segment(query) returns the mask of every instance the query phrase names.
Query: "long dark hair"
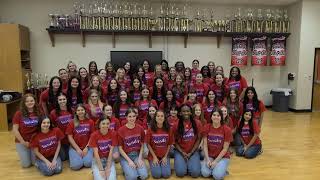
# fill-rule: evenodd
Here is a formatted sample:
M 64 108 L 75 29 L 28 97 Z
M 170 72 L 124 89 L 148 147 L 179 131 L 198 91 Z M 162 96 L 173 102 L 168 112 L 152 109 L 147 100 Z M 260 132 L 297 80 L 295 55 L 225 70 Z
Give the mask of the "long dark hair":
M 141 65 L 142 67 L 145 61 L 146 62 L 149 64 L 149 68 L 148 68 L 147 72 L 152 72 L 152 66 L 149 60 L 148 59 L 144 59 Z M 144 71 L 145 71 L 145 70 L 143 67 Z
M 188 104 L 184 104 L 179 108 L 178 119 L 179 117 L 178 128 L 178 137 L 181 138 L 182 138 L 185 132 L 184 126 L 183 121 L 184 123 L 184 120 L 181 114 L 181 111 L 183 107 L 188 107 L 190 110 L 190 122 L 191 122 L 194 133 L 196 136 L 198 133 L 198 131 L 196 123 L 192 116 L 191 111 L 192 113 L 192 109 L 191 106 L 187 105 Z
M 240 105 L 239 99 L 238 90 L 234 88 L 230 88 L 226 100 L 226 106 L 228 110 L 229 114 L 231 114 L 234 118 L 239 119 Z M 235 111 L 231 111 L 232 107 L 233 109 L 231 99 L 230 97 L 231 91 L 235 91 L 234 92 L 236 95 L 234 110 Z
M 206 95 L 205 102 L 207 103 L 207 107 L 210 107 L 210 101 L 208 96 L 210 91 L 211 92 L 212 91 L 214 94 L 215 98 L 214 99 L 214 105 L 216 110 L 218 106 L 218 102 L 216 94 L 212 89 L 211 91 L 210 89 Z
M 89 64 L 88 69 L 89 67 L 88 72 L 89 74 L 87 75 L 91 76 L 92 74 L 97 75 L 98 75 L 98 70 L 97 63 L 94 61 L 90 61 Z M 93 72 L 91 72 L 90 67 L 93 63 L 96 67 L 95 71 Z
M 165 69 L 160 68 L 165 72 L 168 72 L 169 70 L 169 65 L 167 60 L 163 59 L 164 60 L 161 60 L 160 64 L 162 68 L 162 64 L 165 63 L 167 66 L 167 68 Z
M 67 101 L 66 108 L 67 106 L 67 111 L 72 114 L 71 103 L 67 97 L 68 96 L 64 93 L 62 92 L 57 95 L 56 104 L 56 114 L 60 116 L 61 114 L 61 110 L 60 106 L 58 102 L 58 97 L 61 96 L 65 96 Z
M 59 95 L 62 91 L 62 81 L 58 76 L 54 76 L 50 79 L 49 86 L 49 96 L 48 103 L 53 105 L 57 104 L 55 103 L 58 93 Z M 56 91 L 56 95 L 53 91 L 53 86 L 52 84 L 55 79 L 58 79 L 60 83 L 60 85 L 57 92 Z
M 164 115 L 164 120 L 162 129 L 167 132 L 169 132 L 170 126 L 168 122 L 168 120 L 166 114 L 166 113 L 161 110 L 157 110 L 155 114 L 155 119 L 154 117 L 152 121 L 151 119 L 150 126 L 152 131 L 155 132 L 156 132 L 158 128 L 157 126 L 156 117 L 158 113 L 163 113 Z
M 250 86 L 251 87 L 246 88 L 243 102 L 243 108 L 246 109 L 246 105 L 248 104 L 249 100 L 248 96 L 247 95 L 250 90 L 252 91 L 254 95 L 252 100 L 252 104 L 255 112 L 256 112 L 260 110 L 259 105 L 259 101 L 258 96 L 254 87 Z
M 241 73 L 239 67 L 235 66 L 233 66 L 230 70 L 229 75 L 229 79 L 236 79 L 234 80 L 239 81 L 241 78 Z M 232 76 L 232 71 L 233 69 L 237 69 L 238 71 L 238 75 L 235 77 Z
M 244 117 L 245 113 L 249 112 L 251 113 L 251 117 L 249 121 L 248 122 L 250 135 L 254 135 L 253 122 L 253 112 L 251 110 L 245 109 L 241 117 L 240 124 L 239 122 L 239 127 L 237 129 L 237 133 L 241 134 L 242 129 L 244 125 L 245 119 Z
M 74 79 L 77 79 L 79 84 L 76 90 L 77 104 L 82 104 L 83 102 L 83 98 L 81 88 L 81 82 L 79 78 L 75 76 L 73 76 L 69 79 L 68 83 L 67 94 L 67 100 L 71 105 L 73 92 L 72 91 L 73 89 L 71 85 L 71 81 Z
M 121 92 L 126 92 L 127 96 L 126 102 L 124 102 L 128 105 L 129 109 L 131 105 L 130 100 L 130 99 L 127 92 L 124 90 L 120 90 L 119 92 L 117 101 L 114 103 L 113 108 L 116 119 L 117 118 L 121 117 L 119 116 L 120 114 L 120 106 L 122 102 L 121 103 L 120 96 Z
M 210 78 L 210 74 L 209 76 L 210 72 L 209 67 L 205 65 L 204 67 L 203 65 L 200 71 L 204 79 L 205 78 Z M 207 72 L 207 74 L 204 73 L 204 71 L 205 69 L 209 70 Z
M 158 93 L 158 89 L 156 85 L 156 81 L 159 79 L 163 82 L 163 86 L 161 87 L 160 92 L 161 96 L 165 99 L 165 95 L 166 93 L 164 81 L 162 78 L 158 77 L 154 80 L 153 87 L 153 92 L 152 99 L 156 100 L 159 106 L 160 102 L 159 102 L 157 97 Z
M 225 124 L 223 117 L 223 114 L 220 108 L 218 108 L 214 109 L 211 113 L 210 117 L 210 121 L 212 124 L 212 119 L 213 113 L 218 112 L 221 118 L 220 120 L 220 124 L 223 125 Z
M 134 81 L 137 79 L 138 80 L 140 84 L 138 88 L 138 90 L 141 96 L 142 87 L 142 83 L 140 79 L 136 77 L 131 81 L 131 83 L 129 95 L 130 100 L 133 102 L 134 102 L 134 94 L 136 89 L 135 88 L 133 85 Z
M 149 113 L 149 111 L 150 107 L 151 107 L 155 108 L 156 112 L 158 110 L 156 106 L 152 104 L 149 103 L 149 106 L 147 115 L 146 119 L 147 117 L 147 124 L 148 124 L 154 120 L 155 119 L 155 115 L 154 118 L 151 117 Z
M 49 130 L 53 129 L 53 124 L 50 118 L 46 116 L 42 116 L 44 117 L 40 117 L 39 120 L 37 128 L 38 133 L 39 132 L 41 132 L 41 126 L 42 122 L 46 119 L 49 119 L 50 123 Z

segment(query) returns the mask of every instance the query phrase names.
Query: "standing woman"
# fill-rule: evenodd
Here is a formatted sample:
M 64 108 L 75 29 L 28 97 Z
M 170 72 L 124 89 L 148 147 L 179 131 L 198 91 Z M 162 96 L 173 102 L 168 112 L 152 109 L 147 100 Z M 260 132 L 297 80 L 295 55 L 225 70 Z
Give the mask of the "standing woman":
M 246 158 L 250 159 L 254 158 L 259 154 L 261 153 L 262 146 L 261 141 L 259 137 L 260 131 L 260 129 L 257 122 L 253 120 L 253 112 L 249 110 L 245 110 L 239 123 L 238 127 L 237 132 L 240 136 L 241 145 L 236 148 L 236 155 L 239 156 L 243 156 Z
M 238 121 L 239 121 L 242 115 L 243 109 L 243 105 L 239 100 L 239 95 L 236 89 L 230 89 L 227 97 L 224 101 L 223 103 L 227 108 L 230 116 L 233 121 L 234 126 L 236 127 L 238 125 Z
M 201 69 L 201 73 L 203 77 L 203 83 L 207 84 L 207 86 L 211 86 L 209 85 L 213 84 L 213 81 L 211 77 L 210 76 L 209 71 L 209 67 L 207 66 L 203 66 Z
M 89 119 L 93 120 L 96 123 L 99 119 L 103 117 L 103 113 L 102 108 L 103 110 L 103 104 L 100 99 L 100 96 L 97 90 L 91 88 L 90 93 L 88 100 L 88 104 L 85 105 L 86 111 L 88 114 Z
M 142 83 L 139 78 L 135 77 L 132 82 L 130 89 L 130 99 L 132 102 L 136 102 L 140 100 L 142 97 L 141 93 L 142 89 Z
M 176 105 L 178 107 L 180 107 L 180 104 L 176 99 L 174 95 L 172 90 L 167 90 L 166 93 L 166 97 L 163 102 L 161 102 L 159 106 L 159 110 L 161 110 L 165 112 L 167 118 L 168 115 L 169 116 L 171 106 Z
M 228 126 L 224 125 L 222 112 L 218 109 L 216 109 L 211 116 L 212 123 L 208 124 L 204 127 L 203 136 L 203 147 L 205 158 L 201 163 L 201 173 L 203 177 L 208 177 L 212 176 L 216 180 L 222 180 L 227 174 L 227 170 L 229 165 L 230 159 L 230 153 L 228 150 L 230 143 L 232 140 L 232 135 L 231 130 Z
M 251 110 L 253 113 L 253 119 L 258 122 L 259 127 L 261 128 L 263 120 L 264 112 L 266 109 L 264 104 L 260 99 L 259 101 L 258 96 L 254 87 L 253 88 L 252 86 L 247 88 L 244 94 L 245 94 L 243 101 L 243 108 L 246 109 Z
M 141 99 L 135 102 L 135 107 L 137 107 L 138 111 L 138 119 L 141 124 L 144 122 L 147 117 L 148 111 L 150 106 L 152 105 L 156 107 L 158 107 L 157 104 L 157 102 L 150 97 L 149 89 L 145 87 L 145 88 L 142 89 L 141 94 L 142 95 Z
M 111 130 L 109 130 L 110 123 L 110 119 L 108 118 L 103 118 L 98 121 L 98 130 L 93 133 L 90 138 L 90 142 L 89 146 L 93 149 L 94 158 L 92 164 L 92 171 L 94 179 L 95 180 L 116 180 L 116 171 L 115 166 L 112 155 L 114 150 L 114 147 L 117 146 L 117 137 L 115 132 Z
M 202 103 L 205 98 L 205 97 L 207 94 L 209 89 L 207 85 L 208 84 L 203 83 L 203 77 L 201 73 L 198 73 L 196 76 L 196 78 L 195 83 L 194 83 L 192 88 L 194 88 L 196 92 L 197 97 L 197 101 L 198 103 Z
M 136 77 L 141 81 L 142 85 L 142 87 L 146 87 L 146 81 L 145 74 L 144 70 L 142 66 L 138 66 L 136 74 Z
M 159 78 L 156 78 L 154 81 L 154 83 L 152 91 L 152 99 L 154 99 L 157 103 L 158 107 L 159 106 L 161 102 L 165 99 L 166 95 L 166 90 L 165 88 L 163 79 Z
M 114 131 L 117 132 L 121 125 L 120 126 L 120 121 L 115 117 L 113 111 L 112 106 L 105 104 L 103 107 L 104 118 L 105 116 L 106 118 L 110 119 L 110 122 L 109 129 Z
M 68 139 L 66 135 L 66 130 L 68 125 L 72 120 L 73 119 L 71 106 L 67 99 L 66 95 L 64 93 L 60 93 L 57 97 L 57 99 L 56 104 L 57 102 L 56 109 L 55 109 L 51 111 L 50 116 L 51 121 L 55 127 L 57 127 L 63 132 L 64 136 L 64 137 L 61 141 L 61 146 L 59 155 L 62 161 L 68 160 L 69 143 Z
M 76 108 L 75 116 L 73 121 L 69 123 L 66 132 L 67 136 L 68 134 L 68 139 L 71 145 L 69 149 L 69 153 L 70 167 L 73 170 L 78 170 L 84 166 L 85 167 L 91 167 L 93 155 L 93 153 L 92 149 L 88 147 L 89 141 L 90 136 L 92 132 L 94 132 L 95 127 L 94 126 L 94 122 L 86 117 L 86 112 L 85 108 L 82 104 L 78 104 Z
M 115 73 L 116 75 L 113 64 L 112 65 L 111 61 L 107 61 L 109 62 L 106 62 L 105 68 L 106 72 L 106 79 L 108 83 L 109 83 L 111 79 L 115 78 Z
M 216 72 L 215 71 L 215 63 L 213 61 L 209 61 L 207 65 L 209 69 L 209 77 L 213 78 L 214 77 Z
M 217 100 L 218 100 L 221 104 L 227 95 L 229 87 L 226 85 L 224 81 L 224 77 L 223 74 L 219 73 L 215 73 L 217 74 L 213 77 L 215 82 L 216 83 L 212 83 L 211 87 L 209 88 L 215 92 Z
M 122 90 L 126 90 L 128 92 L 130 88 L 130 83 L 128 79 L 126 79 L 125 72 L 126 71 L 122 68 L 119 68 L 117 71 L 116 76 L 115 78 L 120 86 L 121 91 Z
M 143 128 L 135 123 L 137 116 L 137 112 L 133 108 L 129 108 L 126 114 L 127 123 L 118 130 L 118 135 L 119 151 L 121 155 L 120 164 L 122 168 L 125 175 L 126 180 L 135 180 L 139 177 L 143 180 L 147 179 L 148 173 L 144 160 L 143 155 L 143 146 L 145 135 Z
M 210 117 L 212 113 L 215 109 L 218 109 L 221 105 L 217 100 L 214 91 L 210 90 L 205 98 L 205 102 L 204 100 L 203 105 L 204 116 L 208 123 L 210 123 L 211 119 Z
M 195 121 L 192 117 L 191 107 L 185 104 L 181 106 L 179 114 L 179 121 L 177 125 L 174 129 L 175 135 L 174 134 L 175 140 L 174 165 L 175 172 L 178 177 L 184 177 L 187 173 L 194 178 L 199 177 L 200 175 L 200 154 L 198 150 L 201 139 L 201 122 Z
M 172 88 L 173 93 L 176 99 L 180 104 L 183 103 L 184 100 L 186 95 L 187 95 L 188 91 L 187 85 L 185 83 L 183 79 L 183 76 L 179 75 L 177 75 L 176 80 Z
M 131 67 L 131 63 L 130 62 L 126 62 L 123 67 L 125 71 L 125 79 L 129 82 L 127 83 L 131 84 L 133 72 Z
M 23 168 L 26 168 L 31 166 L 31 164 L 34 164 L 35 158 L 35 156 L 33 152 L 30 148 L 30 142 L 32 135 L 36 133 L 40 114 L 38 106 L 36 104 L 34 95 L 30 94 L 25 94 L 22 99 L 20 106 L 20 110 L 18 110 L 15 114 L 13 118 L 13 129 L 12 131 L 15 137 L 15 139 L 16 149 L 20 159 L 20 163 Z
M 36 161 L 35 163 L 37 167 L 42 174 L 46 176 L 51 176 L 55 174 L 58 174 L 62 172 L 62 164 L 61 160 L 59 156 L 59 152 L 61 147 L 61 140 L 62 140 L 64 136 L 60 129 L 58 128 L 53 128 L 52 124 L 49 118 L 48 119 L 47 117 L 40 120 L 38 126 L 38 133 L 32 137 L 31 143 L 30 145 L 33 150 L 35 155 L 36 155 Z
M 224 72 L 224 70 L 222 66 L 216 66 L 215 71 L 216 74 L 220 73 L 221 74 L 222 74 L 224 78 L 224 82 L 226 83 L 228 79 L 225 75 Z
M 153 84 L 154 80 L 154 73 L 152 72 L 152 68 L 150 63 L 149 60 L 148 61 L 147 59 L 143 61 L 142 66 L 144 70 L 145 74 L 146 83 L 147 87 L 151 88 Z
M 169 72 L 167 83 L 166 87 L 169 89 L 171 89 L 176 81 L 176 75 L 177 77 L 176 68 L 174 67 L 170 67 Z
M 201 73 L 199 69 L 199 60 L 195 59 L 192 61 L 192 67 L 191 72 L 192 80 L 195 81 L 196 79 L 197 74 Z
M 193 82 L 191 74 L 191 70 L 188 66 L 186 69 L 185 67 L 184 77 L 184 81 L 186 85 L 188 90 L 191 88 L 189 87 L 192 87 L 194 82 Z
M 77 105 L 78 104 L 82 104 L 83 102 L 83 98 L 81 90 L 81 86 L 80 79 L 77 77 L 74 76 L 69 79 L 67 93 L 67 100 L 71 105 L 71 106 L 74 111 Z
M 226 84 L 231 88 L 237 89 L 239 94 L 240 99 L 242 99 L 244 96 L 244 92 L 247 87 L 248 87 L 246 79 L 242 76 L 241 77 L 240 69 L 237 67 L 235 66 L 231 68 L 230 71 L 229 79 L 228 79 Z
M 68 86 L 68 82 L 69 76 L 66 69 L 63 68 L 58 70 L 58 74 L 62 82 L 62 90 L 65 94 Z
M 146 134 L 146 141 L 148 149 L 149 149 L 148 158 L 150 166 L 151 174 L 154 178 L 158 179 L 159 178 L 169 178 L 171 174 L 170 161 L 169 157 L 168 156 L 170 149 L 171 145 L 172 145 L 174 140 L 172 130 L 171 132 L 170 127 L 167 119 L 164 112 L 160 110 L 158 110 L 155 114 L 155 119 L 151 121 L 151 128 L 149 128 Z
M 89 61 L 89 68 L 88 66 L 89 72 L 89 77 L 96 76 L 98 75 L 98 71 L 97 64 L 95 61 L 91 61 L 90 63 Z
M 119 95 L 118 101 L 116 101 L 113 107 L 114 113 L 115 113 L 115 117 L 119 119 L 121 126 L 125 125 L 126 123 L 126 113 L 128 109 L 133 105 L 131 104 L 126 91 L 124 90 L 120 90 Z
M 89 79 L 87 70 L 83 67 L 79 68 L 79 75 L 78 75 L 80 79 L 81 89 L 83 93 L 89 86 Z
M 108 83 L 107 79 L 106 78 L 106 73 L 105 69 L 100 69 L 98 72 L 99 79 L 100 79 L 101 86 L 105 91 L 107 89 Z
M 107 94 L 107 96 L 106 103 L 107 101 L 109 105 L 113 106 L 115 102 L 116 102 L 118 98 L 118 94 L 120 89 L 120 85 L 118 83 L 115 79 L 111 79 L 108 86 L 106 94 Z
M 167 77 L 169 73 L 169 65 L 167 61 L 168 60 L 163 59 L 160 63 L 163 74 L 165 74 Z
M 67 70 L 69 77 L 77 76 L 78 74 L 77 68 L 76 64 L 72 61 L 69 61 L 67 65 Z
M 91 77 L 89 89 L 88 87 L 83 94 L 83 99 L 86 104 L 87 101 L 91 90 L 94 89 L 98 91 L 100 97 L 102 102 L 106 102 L 105 98 L 106 96 L 106 90 L 101 87 L 100 79 L 99 76 L 95 75 Z
M 49 84 L 49 88 L 42 92 L 40 96 L 40 101 L 39 103 L 42 111 L 47 117 L 51 111 L 55 108 L 57 96 L 59 94 L 62 92 L 62 82 L 60 78 L 56 76 L 55 76 L 51 78 Z

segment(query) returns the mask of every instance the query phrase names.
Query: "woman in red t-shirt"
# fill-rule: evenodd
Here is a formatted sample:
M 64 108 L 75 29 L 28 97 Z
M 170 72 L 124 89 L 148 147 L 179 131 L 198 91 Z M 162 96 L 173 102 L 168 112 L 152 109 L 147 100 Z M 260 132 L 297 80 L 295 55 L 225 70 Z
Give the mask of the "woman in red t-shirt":
M 32 163 L 34 165 L 35 157 L 33 152 L 30 148 L 30 142 L 32 135 L 33 135 L 37 132 L 37 128 L 40 114 L 38 106 L 36 105 L 35 98 L 33 94 L 25 94 L 22 98 L 20 108 L 15 114 L 13 118 L 13 128 L 12 130 L 15 137 L 16 150 L 17 150 L 20 160 L 21 166 L 24 168 L 30 167 Z
M 141 125 L 143 125 L 143 122 L 145 122 L 147 117 L 148 111 L 150 106 L 155 106 L 157 110 L 158 109 L 157 102 L 150 97 L 150 93 L 149 89 L 145 87 L 145 88 L 142 89 L 141 94 L 141 99 L 135 102 L 135 107 L 137 107 L 138 111 L 138 119 L 137 123 Z
M 84 91 L 83 96 L 83 100 L 85 104 L 86 102 L 87 104 L 90 93 L 91 90 L 94 89 L 98 91 L 101 101 L 105 103 L 106 101 L 107 103 L 106 98 L 106 90 L 101 87 L 101 85 L 100 81 L 99 76 L 95 75 L 91 77 L 90 82 L 90 86 Z
M 151 173 L 152 177 L 157 179 L 160 178 L 169 178 L 171 174 L 170 161 L 170 160 L 168 156 L 170 149 L 171 145 L 172 145 L 174 140 L 172 130 L 171 132 L 170 127 L 167 119 L 164 112 L 162 110 L 158 110 L 155 114 L 155 118 L 151 122 L 151 126 L 148 130 L 146 136 L 146 142 L 149 150 L 148 157 Z
M 257 123 L 258 122 L 253 119 L 253 112 L 249 110 L 245 110 L 241 119 L 238 125 L 237 132 L 241 137 L 240 139 L 241 143 L 241 145 L 236 148 L 236 155 L 239 156 L 244 156 L 244 157 L 249 159 L 254 158 L 261 153 L 262 146 L 261 141 L 259 137 L 260 132 L 260 128 Z
M 152 99 L 154 99 L 157 103 L 158 107 L 162 101 L 163 102 L 166 96 L 166 90 L 164 82 L 162 78 L 156 78 L 154 81 L 153 87 L 152 90 Z
M 199 69 L 199 60 L 195 59 L 192 61 L 192 69 L 191 70 L 192 80 L 195 81 L 196 79 L 197 74 L 201 73 Z
M 201 122 L 194 120 L 192 117 L 191 107 L 185 104 L 181 106 L 179 114 L 179 121 L 177 125 L 174 129 L 175 142 L 174 163 L 174 167 L 177 177 L 184 177 L 187 173 L 194 178 L 200 176 L 200 154 L 198 150 L 201 139 Z
M 76 64 L 72 61 L 69 61 L 66 68 L 67 68 L 67 70 L 69 77 L 78 76 L 78 72 Z
M 116 71 L 116 76 L 115 78 L 119 85 L 121 85 L 118 87 L 122 90 L 126 90 L 125 91 L 129 92 L 130 87 L 131 83 L 131 79 L 127 79 L 125 75 L 125 70 L 122 68 L 118 68 L 117 73 Z
M 216 95 L 216 98 L 221 104 L 225 98 L 226 97 L 229 90 L 228 86 L 226 85 L 224 81 L 224 77 L 223 74 L 219 73 L 217 73 L 214 78 L 215 83 L 213 83 L 210 87 L 210 89 L 214 91 Z
M 97 90 L 93 89 L 91 89 L 90 92 L 88 99 L 88 104 L 85 105 L 86 111 L 88 114 L 88 118 L 94 121 L 95 122 L 103 116 L 102 107 L 103 109 L 103 104 L 100 99 L 100 95 Z
M 91 134 L 89 146 L 93 149 L 94 159 L 92 165 L 92 171 L 94 179 L 101 179 L 116 180 L 116 171 L 113 157 L 113 153 L 114 149 L 117 145 L 117 138 L 116 134 L 117 133 L 112 130 L 110 130 L 110 119 L 108 118 L 105 118 L 98 120 L 98 130 Z
M 192 114 L 194 119 L 200 121 L 202 125 L 204 125 L 208 122 L 207 121 L 204 117 L 203 106 L 199 103 L 195 104 L 192 107 Z
M 67 93 L 67 100 L 71 105 L 72 110 L 74 111 L 74 110 L 77 105 L 77 104 L 81 104 L 83 103 L 81 87 L 80 79 L 77 77 L 74 76 L 70 77 L 68 84 Z
M 212 112 L 211 119 L 211 123 L 208 123 L 204 128 L 203 133 L 204 155 L 205 153 L 204 159 L 201 164 L 201 173 L 203 177 L 208 177 L 213 176 L 213 178 L 218 180 L 222 179 L 227 175 L 227 171 L 230 160 L 230 153 L 228 150 L 230 143 L 232 140 L 232 134 L 231 130 L 228 126 L 224 124 L 222 110 L 216 109 Z
M 223 102 L 223 105 L 227 107 L 228 111 L 230 116 L 233 121 L 233 124 L 236 128 L 238 124 L 239 119 L 240 120 L 243 110 L 243 106 L 241 102 L 240 103 L 239 98 L 238 91 L 235 89 L 230 89 L 226 98 Z
M 61 147 L 59 155 L 62 161 L 64 161 L 68 159 L 69 143 L 68 139 L 66 135 L 66 130 L 68 125 L 73 119 L 73 115 L 72 110 L 70 104 L 67 100 L 66 96 L 64 93 L 60 93 L 57 98 L 57 105 L 56 109 L 52 110 L 50 113 L 50 118 L 54 126 L 59 128 L 63 133 L 65 137 L 61 142 Z
M 105 65 L 106 74 L 106 78 L 108 83 L 110 82 L 110 80 L 115 78 L 115 73 L 116 75 L 113 64 L 112 65 L 111 61 L 107 61 Z
M 209 89 L 207 85 L 203 81 L 203 77 L 201 73 L 199 73 L 196 75 L 196 79 L 195 82 L 192 87 L 196 91 L 197 101 L 198 103 L 202 103 L 205 98 L 205 97 L 207 94 Z
M 131 84 L 129 96 L 130 96 L 130 100 L 133 102 L 139 101 L 142 97 L 141 93 L 142 89 L 142 84 L 141 80 L 137 77 L 134 77 L 132 81 L 132 84 Z
M 243 101 L 243 108 L 246 109 L 251 110 L 253 113 L 253 119 L 258 122 L 259 128 L 261 128 L 263 120 L 264 112 L 266 109 L 264 104 L 260 99 L 259 101 L 258 96 L 254 87 L 248 87 L 245 92 L 245 95 Z
M 85 67 L 81 67 L 80 69 L 79 67 L 79 75 L 78 75 L 80 79 L 81 89 L 82 93 L 84 93 L 84 92 L 89 86 L 89 78 L 88 73 Z
M 182 104 L 184 100 L 187 95 L 188 91 L 188 87 L 186 83 L 184 82 L 183 77 L 184 76 L 178 75 L 177 74 L 176 80 L 172 88 L 173 93 L 177 101 L 181 104 Z
M 179 107 L 180 105 L 180 104 L 176 99 L 174 94 L 172 90 L 167 90 L 166 92 L 165 99 L 161 102 L 159 106 L 159 110 L 161 110 L 165 112 L 166 116 L 170 115 L 169 114 L 170 107 L 173 105 L 175 105 Z
M 118 83 L 115 79 L 111 79 L 108 86 L 106 93 L 107 94 L 106 101 L 109 105 L 113 106 L 114 104 L 118 99 L 118 94 L 120 89 L 120 85 Z
M 191 74 L 191 68 L 187 67 L 186 66 L 184 73 L 184 81 L 187 87 L 187 88 L 189 92 L 190 87 L 192 87 L 194 82 L 193 82 Z
M 88 147 L 89 141 L 90 136 L 92 132 L 94 132 L 95 127 L 94 123 L 91 119 L 87 119 L 85 107 L 81 104 L 79 104 L 76 109 L 75 116 L 73 121 L 69 123 L 66 132 L 67 136 L 68 134 L 68 139 L 71 145 L 69 149 L 70 168 L 73 170 L 78 170 L 84 166 L 85 167 L 91 167 L 93 155 L 93 153 L 92 149 Z
M 154 78 L 154 74 L 151 67 L 149 60 L 145 59 L 142 64 L 142 66 L 144 70 L 145 74 L 144 74 L 146 82 L 147 87 L 150 88 L 153 86 Z
M 188 94 L 185 99 L 184 104 L 186 104 L 192 107 L 193 105 L 198 103 L 197 100 L 197 95 L 195 89 L 191 88 L 188 93 Z
M 242 76 L 241 75 L 239 67 L 238 67 L 235 66 L 230 69 L 230 74 L 226 84 L 230 87 L 228 88 L 233 88 L 238 90 L 240 99 L 242 99 L 243 98 L 245 89 L 248 87 L 246 79 Z
M 223 115 L 223 124 L 227 126 L 231 129 L 232 133 L 232 135 L 234 135 L 236 131 L 236 126 L 234 126 L 233 121 L 231 117 L 229 115 L 228 108 L 227 110 L 226 106 L 221 106 L 220 109 L 222 111 Z
M 219 102 L 216 97 L 215 92 L 213 90 L 209 90 L 203 102 L 203 106 L 201 107 L 203 107 L 204 117 L 207 122 L 207 123 L 211 123 L 211 119 L 210 117 L 212 113 L 215 109 L 219 108 L 221 104 Z
M 43 175 L 47 176 L 51 176 L 54 174 L 58 174 L 62 172 L 62 162 L 59 156 L 59 153 L 61 145 L 61 140 L 65 137 L 59 128 L 53 128 L 52 124 L 49 118 L 44 118 L 39 121 L 38 128 L 38 133 L 34 136 L 32 138 L 31 143 L 30 145 L 34 152 L 37 158 L 35 163 L 37 167 Z
M 49 88 L 48 88 L 40 94 L 40 97 L 39 104 L 42 111 L 46 116 L 48 116 L 50 112 L 54 109 L 56 104 L 56 100 L 57 94 L 61 93 L 62 91 L 62 82 L 60 78 L 56 76 L 55 76 L 51 78 L 49 84 Z
M 125 115 L 127 111 L 132 105 L 133 104 L 131 104 L 126 91 L 124 90 L 120 90 L 119 95 L 119 100 L 114 104 L 113 108 L 115 116 L 115 117 L 119 119 L 121 126 L 125 125 L 126 123 L 126 117 Z
M 142 127 L 135 123 L 137 118 L 137 111 L 133 108 L 129 108 L 126 113 L 127 123 L 118 130 L 118 135 L 119 151 L 121 155 L 120 164 L 122 168 L 125 175 L 126 179 L 131 180 L 137 179 L 139 177 L 143 180 L 147 179 L 148 173 L 144 160 L 143 156 L 144 148 L 143 144 L 144 144 L 145 133 Z
M 169 72 L 168 78 L 166 86 L 167 89 L 171 89 L 173 86 L 176 80 L 177 72 L 176 73 L 176 68 L 174 67 L 170 67 Z
M 105 69 L 101 69 L 98 71 L 98 75 L 100 80 L 101 87 L 105 90 L 103 91 L 106 91 L 108 84 L 108 82 L 106 78 L 107 77 L 106 72 L 106 70 Z
M 62 82 L 62 90 L 65 94 L 68 86 L 68 84 L 69 76 L 67 70 L 63 68 L 62 68 L 58 70 L 58 74 Z

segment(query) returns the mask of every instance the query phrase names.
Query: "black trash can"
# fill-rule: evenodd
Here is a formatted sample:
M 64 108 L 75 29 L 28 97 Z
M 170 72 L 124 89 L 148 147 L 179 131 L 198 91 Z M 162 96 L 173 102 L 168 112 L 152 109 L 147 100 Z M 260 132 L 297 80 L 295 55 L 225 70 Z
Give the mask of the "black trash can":
M 289 97 L 292 95 L 292 91 L 291 89 L 281 88 L 274 88 L 276 89 L 272 89 L 270 93 L 272 94 L 272 98 L 273 102 L 272 106 L 272 110 L 278 112 L 288 112 L 289 101 Z

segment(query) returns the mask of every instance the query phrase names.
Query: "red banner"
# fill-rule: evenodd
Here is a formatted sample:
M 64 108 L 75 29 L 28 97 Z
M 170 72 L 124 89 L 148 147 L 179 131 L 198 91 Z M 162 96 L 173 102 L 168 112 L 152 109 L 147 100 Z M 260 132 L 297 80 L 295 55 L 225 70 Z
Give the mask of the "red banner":
M 253 41 L 252 58 L 251 62 L 252 66 L 266 66 L 267 64 L 267 40 L 266 36 L 264 36 L 257 38 L 253 38 L 252 41 Z
M 247 36 L 242 36 L 244 37 L 233 37 L 232 40 L 232 48 L 231 65 L 234 66 L 245 66 L 247 65 L 248 57 L 248 40 Z
M 270 65 L 273 66 L 281 66 L 285 65 L 286 55 L 286 51 L 285 44 L 286 38 L 283 36 L 279 38 L 272 38 L 271 41 L 271 46 Z

